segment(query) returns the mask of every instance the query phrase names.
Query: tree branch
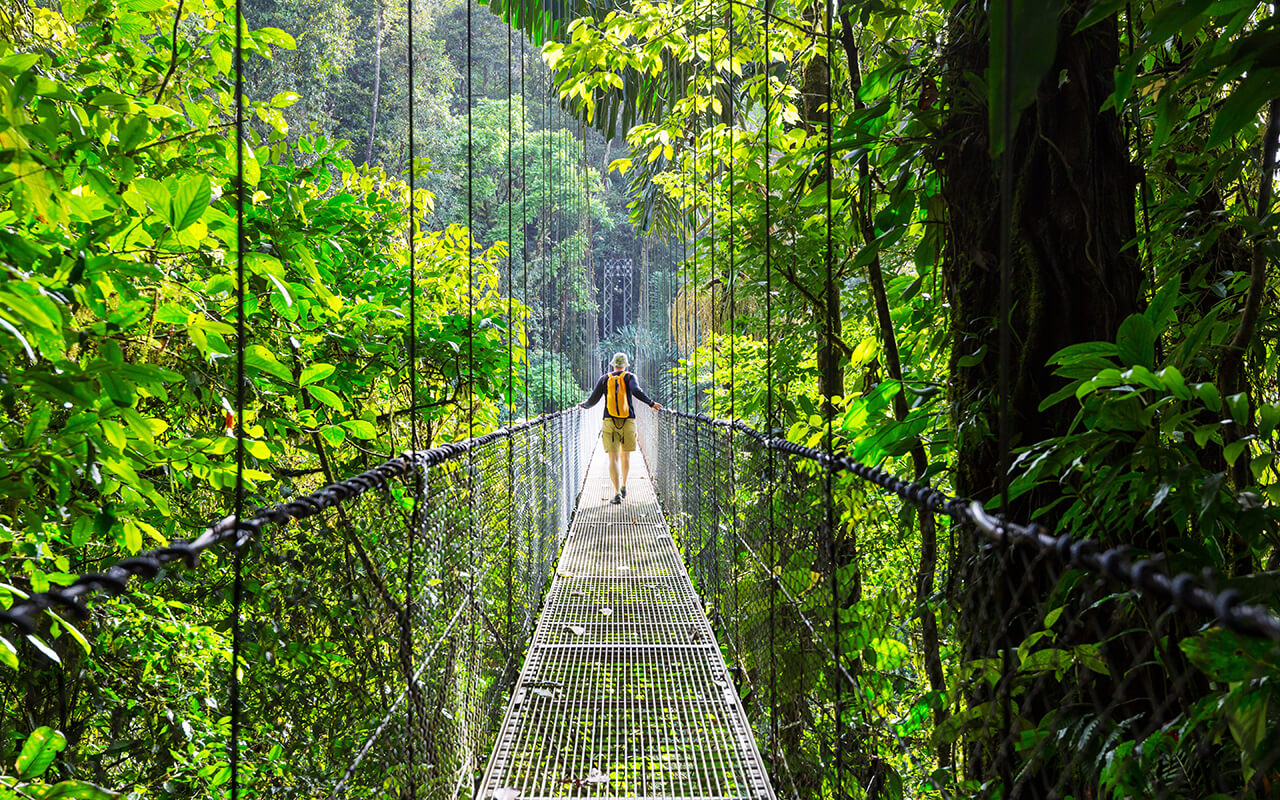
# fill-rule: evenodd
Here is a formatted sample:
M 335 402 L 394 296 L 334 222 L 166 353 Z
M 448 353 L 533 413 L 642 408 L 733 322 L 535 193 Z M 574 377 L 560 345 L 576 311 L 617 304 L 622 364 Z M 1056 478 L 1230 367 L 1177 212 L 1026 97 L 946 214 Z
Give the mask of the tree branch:
M 155 102 L 159 103 L 176 69 L 178 58 L 178 42 L 179 26 L 184 7 L 185 0 L 178 0 L 172 29 L 171 50 L 171 60 L 167 71 L 156 93 Z

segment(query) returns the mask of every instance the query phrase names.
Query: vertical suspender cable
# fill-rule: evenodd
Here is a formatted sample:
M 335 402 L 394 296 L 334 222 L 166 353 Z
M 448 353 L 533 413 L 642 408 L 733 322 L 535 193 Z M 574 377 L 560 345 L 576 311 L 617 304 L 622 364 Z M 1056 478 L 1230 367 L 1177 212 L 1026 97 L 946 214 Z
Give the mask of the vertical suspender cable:
M 232 604 L 232 643 L 230 685 L 230 783 L 232 800 L 239 800 L 239 753 L 242 722 L 240 704 L 241 613 L 243 589 L 243 556 L 240 537 L 240 525 L 243 518 L 245 494 L 244 475 L 245 453 L 244 439 L 245 427 L 246 381 L 245 264 L 246 237 L 244 211 L 245 111 L 244 107 L 243 32 L 245 25 L 242 0 L 235 0 L 235 107 L 236 164 L 236 328 L 235 399 L 236 470 L 234 508 L 236 537 L 233 559 L 234 578 Z
M 513 277 L 514 235 L 514 185 L 513 152 L 514 123 L 512 90 L 513 86 L 513 45 L 512 38 L 516 23 L 513 12 L 508 10 L 508 28 L 505 32 L 507 43 L 507 203 L 507 268 L 506 283 L 507 305 L 507 329 L 506 334 L 508 363 L 505 408 L 508 425 L 515 413 L 514 374 L 514 339 L 516 328 L 513 299 L 515 292 Z M 514 559 L 516 540 L 514 533 L 515 497 L 515 460 L 513 436 L 507 436 L 507 483 L 508 493 L 506 537 L 506 547 L 508 558 L 507 604 L 508 670 L 512 667 L 517 656 L 514 626 L 514 596 L 515 568 Z
M 1008 514 L 1008 485 L 1010 436 L 1011 346 L 1012 337 L 1010 327 L 1011 299 L 1010 270 L 1013 175 L 1011 107 L 1012 97 L 1010 69 L 1012 24 L 1011 0 L 1004 0 L 1003 25 L 1004 68 L 1002 72 L 1000 89 L 1003 107 L 1000 123 L 1002 127 L 1003 147 L 1001 154 L 1000 179 L 1000 231 L 999 346 L 998 386 L 999 396 L 998 426 L 999 432 L 999 489 L 1002 514 Z
M 732 2 L 726 4 L 727 51 L 730 61 L 726 79 L 728 86 L 727 97 L 729 113 L 729 141 L 728 158 L 729 192 L 728 198 L 729 226 L 728 240 L 729 264 L 728 276 L 729 284 L 729 402 L 728 419 L 736 420 L 736 396 L 738 389 L 736 381 L 736 229 L 735 204 L 736 89 L 734 82 L 735 36 L 736 23 Z M 731 512 L 731 522 L 734 531 L 732 569 L 736 577 L 739 557 L 737 530 L 739 524 L 737 503 L 735 434 L 730 430 L 729 435 L 730 452 L 729 456 Z M 734 592 L 733 625 L 732 635 L 735 642 L 740 642 L 738 621 L 741 614 L 739 580 L 735 577 L 733 581 Z
M 1003 66 L 1000 89 L 1002 101 L 1001 125 L 1003 142 L 1000 171 L 1000 250 L 998 399 L 1000 511 L 1009 515 L 1009 475 L 1011 363 L 1012 350 L 1010 270 L 1013 178 L 1011 103 L 1012 99 L 1011 74 L 1012 0 L 1003 0 Z M 1011 648 L 1005 647 L 1002 656 L 1003 674 L 1001 680 L 1003 734 L 998 756 L 1002 781 L 1006 791 L 1012 790 L 1011 753 L 1011 695 L 1014 666 Z
M 528 334 L 532 306 L 528 293 L 529 254 L 528 241 L 528 222 L 527 215 L 529 198 L 528 189 L 527 135 L 528 131 L 527 100 L 525 81 L 526 54 L 525 49 L 525 37 L 522 33 L 520 37 L 521 49 L 520 74 L 521 108 L 520 137 L 521 157 L 521 202 L 522 220 L 521 237 L 522 259 L 522 301 L 525 307 L 525 317 L 524 328 L 525 336 L 524 381 L 524 418 L 528 420 L 530 413 L 530 352 Z
M 418 379 L 416 285 L 416 250 L 418 217 L 415 193 L 416 189 L 415 96 L 416 75 L 413 49 L 415 32 L 413 0 L 406 0 L 407 22 L 408 128 L 409 272 L 409 315 L 408 340 L 411 447 L 419 450 L 417 389 Z M 422 497 L 424 489 L 422 469 L 415 466 L 413 506 L 406 561 L 406 597 L 402 617 L 402 635 L 408 644 L 404 666 L 405 678 L 409 683 L 409 697 L 406 713 L 407 717 L 409 777 L 409 797 L 416 797 L 416 778 L 414 722 L 416 708 L 412 673 L 413 649 L 412 610 L 415 606 L 415 543 L 421 523 Z
M 771 247 L 771 170 L 772 154 L 771 131 L 773 118 L 772 101 L 772 60 L 768 12 L 769 0 L 763 0 L 764 4 L 761 20 L 763 29 L 764 115 L 764 219 L 762 233 L 764 252 L 766 331 L 765 339 L 766 361 L 766 430 L 771 439 L 775 436 L 776 422 L 774 417 L 772 270 Z M 778 747 L 780 733 L 778 700 L 776 634 L 776 604 L 777 584 L 775 579 L 770 581 L 769 602 L 770 700 L 770 741 L 775 761 L 788 757 Z M 770 546 L 769 569 L 775 569 L 778 561 L 777 535 L 775 520 L 776 471 L 775 448 L 768 448 L 768 526 Z
M 834 105 L 833 100 L 834 39 L 832 5 L 835 0 L 824 0 L 824 31 L 826 35 L 826 58 L 825 95 L 826 106 L 825 167 L 826 186 L 825 203 L 826 222 L 824 256 L 825 260 L 826 315 L 827 335 L 825 344 L 828 360 L 833 359 L 836 321 L 833 311 L 837 306 L 833 294 L 838 291 L 833 276 L 833 187 L 835 176 L 833 152 Z M 832 637 L 836 668 L 841 669 L 842 652 L 840 622 L 841 598 L 839 584 L 839 547 L 837 542 L 833 490 L 833 470 L 825 469 L 824 487 L 826 495 L 825 524 L 830 543 L 832 607 Z M 842 795 L 844 754 L 841 745 L 842 687 L 840 681 L 833 681 L 835 689 L 833 712 L 834 720 L 836 775 L 835 795 Z M 834 397 L 827 397 L 824 406 L 826 417 L 826 451 L 834 452 L 833 422 L 835 413 Z M 833 369 L 840 370 L 838 362 Z
M 474 144 L 473 125 L 474 89 L 472 63 L 473 35 L 473 0 L 465 0 L 467 7 L 466 21 L 467 33 L 466 57 L 467 111 L 467 329 L 467 370 L 470 387 L 467 393 L 467 439 L 474 438 L 474 415 L 477 396 L 477 377 L 475 367 L 474 344 L 477 333 L 475 327 L 475 297 L 474 260 L 476 245 L 474 230 Z M 475 658 L 477 644 L 475 544 L 477 527 L 475 495 L 476 491 L 476 464 L 474 448 L 467 448 L 467 472 L 468 528 L 465 534 L 468 545 L 467 595 L 468 611 L 468 658 Z M 474 682 L 473 669 L 467 668 L 466 695 L 469 701 Z

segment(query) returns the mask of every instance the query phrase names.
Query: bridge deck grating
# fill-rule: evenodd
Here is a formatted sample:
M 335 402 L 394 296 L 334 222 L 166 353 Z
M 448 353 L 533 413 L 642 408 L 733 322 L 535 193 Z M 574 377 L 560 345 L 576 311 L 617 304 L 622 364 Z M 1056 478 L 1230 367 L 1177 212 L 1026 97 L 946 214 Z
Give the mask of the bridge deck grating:
M 676 798 L 687 800 L 774 797 L 747 720 L 707 620 L 662 515 L 639 453 L 633 455 L 628 498 L 621 506 L 612 506 L 606 456 L 599 449 L 593 458 L 586 485 L 485 776 L 476 794 L 477 800 L 517 795 L 521 800 L 572 797 Z M 595 769 L 605 777 L 589 780 Z

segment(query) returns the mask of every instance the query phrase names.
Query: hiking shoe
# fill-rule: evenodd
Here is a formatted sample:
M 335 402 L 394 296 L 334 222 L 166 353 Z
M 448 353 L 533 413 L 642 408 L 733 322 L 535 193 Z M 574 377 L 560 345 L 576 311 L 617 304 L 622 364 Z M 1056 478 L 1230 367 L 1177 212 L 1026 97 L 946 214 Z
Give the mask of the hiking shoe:
M 610 503 L 616 505 L 620 505 L 622 501 L 622 495 L 619 491 L 611 500 Z
M 619 493 L 622 498 L 625 498 L 627 494 L 627 491 L 625 486 L 624 486 L 620 489 Z

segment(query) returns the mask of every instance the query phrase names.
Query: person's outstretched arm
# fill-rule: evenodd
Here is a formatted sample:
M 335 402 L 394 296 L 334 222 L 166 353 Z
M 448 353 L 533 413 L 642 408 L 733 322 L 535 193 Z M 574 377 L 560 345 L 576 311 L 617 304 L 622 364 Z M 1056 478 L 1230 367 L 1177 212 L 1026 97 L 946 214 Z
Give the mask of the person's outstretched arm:
M 579 407 L 585 408 L 589 408 L 595 405 L 602 398 L 605 387 L 605 378 L 603 375 L 597 382 L 591 394 L 587 400 L 579 404 Z
M 630 384 L 631 394 L 638 399 L 656 409 L 661 409 L 662 405 L 654 401 L 650 398 L 639 388 L 638 381 L 632 373 L 630 376 Z

